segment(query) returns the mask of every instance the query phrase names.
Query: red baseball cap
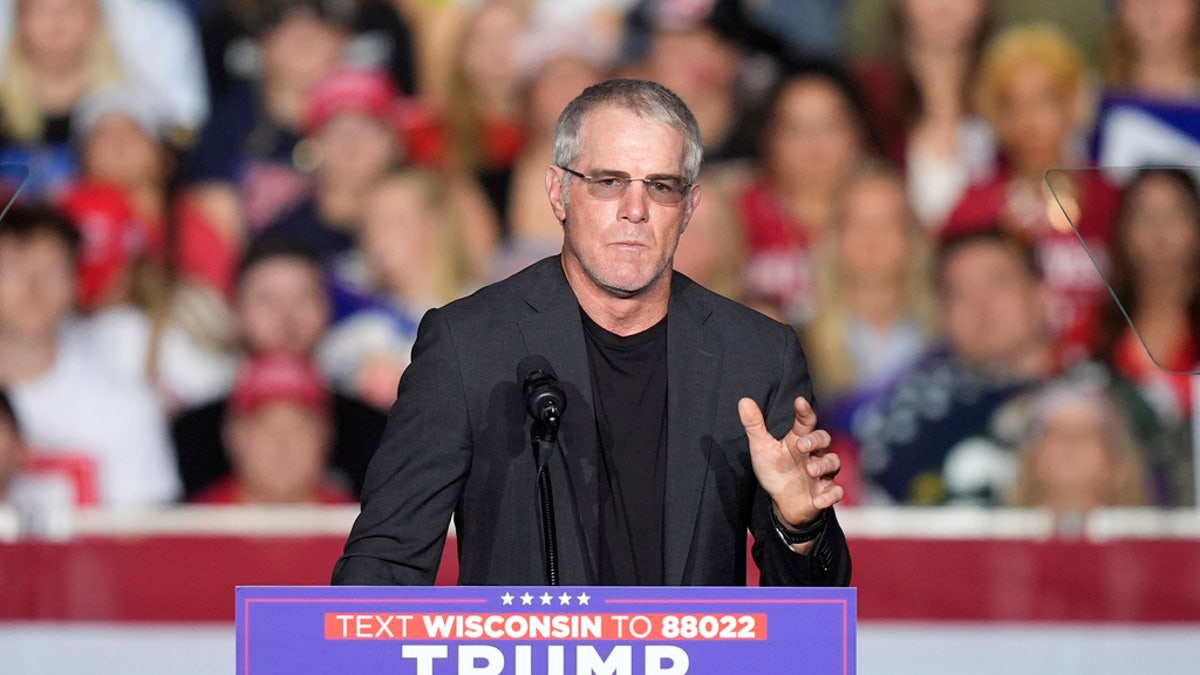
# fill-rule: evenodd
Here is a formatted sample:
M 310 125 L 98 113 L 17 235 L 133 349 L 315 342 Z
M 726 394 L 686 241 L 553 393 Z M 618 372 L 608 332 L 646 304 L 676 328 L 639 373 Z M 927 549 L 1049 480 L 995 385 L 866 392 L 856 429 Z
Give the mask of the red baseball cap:
M 343 68 L 334 71 L 315 85 L 307 97 L 303 126 L 306 133 L 311 134 L 317 132 L 333 117 L 348 112 L 366 115 L 394 128 L 400 133 L 408 130 L 413 104 L 402 98 L 398 89 L 389 76 L 379 69 Z
M 252 412 L 269 403 L 285 401 L 298 404 L 314 412 L 324 414 L 329 412 L 331 405 L 330 395 L 321 375 L 309 361 L 291 355 L 273 354 L 252 357 L 243 364 L 238 372 L 230 399 L 229 408 L 231 415 L 237 416 Z
M 135 260 L 147 252 L 149 245 L 149 235 L 135 218 L 132 205 L 126 193 L 117 187 L 97 182 L 83 182 L 68 188 L 59 203 L 60 208 L 72 221 L 80 233 L 82 242 L 78 268 L 79 272 L 78 282 L 79 304 L 86 310 L 93 309 Z

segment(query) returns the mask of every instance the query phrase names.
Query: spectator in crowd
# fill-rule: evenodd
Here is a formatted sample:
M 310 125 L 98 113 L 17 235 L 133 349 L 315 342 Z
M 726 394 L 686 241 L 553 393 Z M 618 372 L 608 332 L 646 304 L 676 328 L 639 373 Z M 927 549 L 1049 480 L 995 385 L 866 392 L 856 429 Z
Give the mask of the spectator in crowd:
M 946 230 L 952 232 L 989 227 L 998 221 L 1011 232 L 1034 243 L 1053 299 L 1052 311 L 1057 337 L 1070 347 L 1067 354 L 1071 359 L 1085 357 L 1104 285 L 1093 260 L 1103 262 L 1108 258 L 1113 216 L 1118 208 L 1119 192 L 1096 171 L 1046 171 L 1085 163 L 1081 153 L 1072 149 L 1087 118 L 1086 73 L 1079 50 L 1057 29 L 1046 24 L 1009 28 L 988 46 L 981 66 L 978 94 L 978 108 L 994 127 L 1007 164 L 990 180 L 971 186 L 949 217 Z
M 5 33 L 12 31 L 0 67 L 0 156 L 6 164 L 29 166 L 30 180 L 24 189 L 24 196 L 32 201 L 53 196 L 76 174 L 76 160 L 70 144 L 70 121 L 72 110 L 85 93 L 98 84 L 121 80 L 125 75 L 98 0 L 22 0 L 8 3 L 7 12 L 0 23 Z
M 303 128 L 316 182 L 314 193 L 292 209 L 285 212 L 257 236 L 262 239 L 291 241 L 304 246 L 324 260 L 331 261 L 353 248 L 354 235 L 361 221 L 364 194 L 387 168 L 405 160 L 407 144 L 403 135 L 409 121 L 407 105 L 387 75 L 379 70 L 338 69 L 321 79 L 307 95 L 303 120 Z
M 363 222 L 357 241 L 363 264 L 363 280 L 334 278 L 334 300 L 339 314 L 318 355 L 338 390 L 351 392 L 386 412 L 395 400 L 397 383 L 410 358 L 410 352 L 421 317 L 428 310 L 458 298 L 472 283 L 469 263 L 460 244 L 464 229 L 453 205 L 451 182 L 431 169 L 407 168 L 389 171 L 367 192 L 363 204 Z
M 902 175 L 882 164 L 866 164 L 850 177 L 835 197 L 829 229 L 825 234 L 817 265 L 816 283 L 817 307 L 807 333 L 808 351 L 827 425 L 837 426 L 839 401 L 853 400 L 877 391 L 904 370 L 925 350 L 936 329 L 936 304 L 929 276 L 929 239 L 910 207 Z
M 83 98 L 73 118 L 74 135 L 81 149 L 82 178 L 66 189 L 59 205 L 84 236 L 79 268 L 79 306 L 92 316 L 87 325 L 99 348 L 122 374 L 150 383 L 167 411 L 215 397 L 229 388 L 235 363 L 230 352 L 231 323 L 224 299 L 233 279 L 234 242 L 224 241 L 190 199 L 174 190 L 175 156 L 166 145 L 167 121 L 162 109 L 144 88 L 125 83 L 98 86 Z
M 873 498 L 888 502 L 917 505 L 956 504 L 999 504 L 1010 489 L 1015 469 L 1013 449 L 1024 425 L 1029 393 L 1060 371 L 1047 315 L 1049 298 L 1031 248 L 1003 229 L 993 228 L 962 234 L 942 242 L 935 259 L 934 275 L 947 344 L 930 352 L 855 419 L 852 430 L 860 447 L 862 472 L 875 492 Z
M 754 141 L 743 132 L 745 119 L 759 91 L 745 81 L 757 79 L 743 73 L 749 53 L 779 54 L 781 46 L 777 39 L 754 25 L 738 0 L 706 0 L 702 2 L 678 2 L 674 0 L 642 0 L 627 14 L 630 28 L 627 44 L 644 40 L 644 58 L 634 68 L 634 76 L 659 82 L 678 94 L 695 113 L 705 145 L 705 160 L 710 164 L 750 157 Z M 640 51 L 627 45 L 626 51 Z
M 70 188 L 60 206 L 82 235 L 82 249 L 79 257 L 77 291 L 78 305 L 89 313 L 85 332 L 114 371 L 131 380 L 148 385 L 158 394 L 161 405 L 168 413 L 222 394 L 233 380 L 232 321 L 223 298 L 210 288 L 181 278 L 169 260 L 156 256 L 123 191 L 106 183 L 85 183 Z
M 1154 479 L 1154 496 L 1159 503 L 1179 505 L 1194 503 L 1192 474 L 1190 468 L 1189 420 L 1194 408 L 1193 373 L 1200 365 L 1200 207 L 1200 195 L 1193 175 L 1180 168 L 1149 168 L 1141 170 L 1127 187 L 1117 221 L 1112 258 L 1111 285 L 1120 305 L 1108 302 L 1098 327 L 1096 353 L 1115 370 L 1136 385 L 1168 432 L 1162 444 L 1147 448 L 1156 452 L 1149 463 Z
M 246 356 L 267 355 L 286 355 L 312 361 L 328 326 L 330 313 L 326 274 L 322 264 L 305 248 L 278 242 L 261 242 L 247 250 L 236 276 L 233 314 Z M 181 412 L 172 425 L 185 492 L 190 497 L 228 473 L 229 465 L 221 434 L 229 405 L 227 397 Z M 332 404 L 334 431 L 332 463 L 335 470 L 342 472 L 355 491 L 360 489 L 367 462 L 378 444 L 387 417 L 354 397 L 334 392 Z
M 116 375 L 105 368 L 106 359 L 68 323 L 75 296 L 75 263 L 79 248 L 79 234 L 63 215 L 44 209 L 13 207 L 0 222 L 0 384 L 8 388 L 33 455 L 60 459 L 64 467 L 73 466 L 79 471 L 78 500 L 114 507 L 168 503 L 178 495 L 178 478 L 171 462 L 172 452 L 162 411 L 149 388 Z
M 343 0 L 261 0 L 250 12 L 251 34 L 255 37 L 261 66 L 256 81 L 236 84 L 216 105 L 189 159 L 187 176 L 206 214 L 237 242 L 256 233 L 308 196 L 312 156 L 299 144 L 305 106 L 310 89 L 343 61 L 354 19 L 354 5 Z
M 331 400 L 320 375 L 308 360 L 286 355 L 254 356 L 242 365 L 232 392 L 222 433 L 233 472 L 189 499 L 195 504 L 347 504 L 357 502 L 355 494 L 333 482 L 327 468 L 333 438 Z
M 814 308 L 812 252 L 828 222 L 832 200 L 839 186 L 869 152 L 869 143 L 861 96 L 851 77 L 835 63 L 810 62 L 789 67 L 767 95 L 758 135 L 758 175 L 737 194 L 738 217 L 746 228 L 747 260 L 744 283 L 747 294 L 763 298 L 780 306 L 789 322 L 799 325 L 808 323 Z
M 968 185 L 988 178 L 994 170 L 995 140 L 989 125 L 975 114 L 970 97 L 971 85 L 975 81 L 983 48 L 989 38 L 992 22 L 992 4 L 986 0 L 899 0 L 892 3 L 893 27 L 892 44 L 883 52 L 858 61 L 854 67 L 868 99 L 871 122 L 884 154 L 905 170 L 914 210 L 922 223 L 931 228 L 939 228 Z
M 592 36 L 583 26 L 568 24 L 545 26 L 531 24 L 523 34 L 518 47 L 518 63 L 526 98 L 523 105 L 527 112 L 527 139 L 511 173 L 507 199 L 508 211 L 500 216 L 507 224 L 501 227 L 510 235 L 485 269 L 485 281 L 501 279 L 561 249 L 562 225 L 546 205 L 545 192 L 546 158 L 552 156 L 553 134 L 558 117 L 566 104 L 587 87 L 601 80 L 608 74 L 614 56 L 610 46 Z
M 178 270 L 188 281 L 204 285 L 224 297 L 231 289 L 239 242 L 215 226 L 186 192 L 177 189 L 177 155 L 168 143 L 169 123 L 164 110 L 145 87 L 127 83 L 98 86 L 87 94 L 76 108 L 73 120 L 73 135 L 80 150 L 81 164 L 81 190 L 88 191 L 99 185 L 117 189 L 127 203 L 150 258 Z
M 1055 516 L 1059 531 L 1065 534 L 1080 534 L 1083 517 L 1095 509 L 1104 507 L 1143 506 L 1148 503 L 1146 473 L 1124 411 L 1104 388 L 1094 381 L 1065 379 L 1048 386 L 1032 400 L 1032 421 L 1020 446 L 1017 475 L 1007 502 L 1013 506 L 1046 508 Z
M 444 111 L 452 166 L 476 176 L 497 214 L 506 214 L 511 173 L 526 139 L 526 109 L 517 57 L 517 44 L 526 27 L 526 13 L 522 5 L 514 0 L 489 0 L 473 10 L 463 26 L 454 59 L 447 104 Z M 507 237 L 506 220 L 502 219 L 500 237 Z
M 1097 162 L 1107 168 L 1110 174 L 1123 181 L 1130 177 L 1130 167 L 1154 163 L 1200 164 L 1200 6 L 1193 0 L 1123 0 L 1118 2 L 1110 20 L 1102 65 L 1106 89 L 1096 124 L 1095 150 Z

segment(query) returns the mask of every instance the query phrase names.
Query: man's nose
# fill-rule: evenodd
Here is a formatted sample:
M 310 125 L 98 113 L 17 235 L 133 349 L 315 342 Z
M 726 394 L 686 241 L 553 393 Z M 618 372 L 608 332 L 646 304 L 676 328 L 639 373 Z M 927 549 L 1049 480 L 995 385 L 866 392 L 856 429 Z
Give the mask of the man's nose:
M 649 209 L 647 189 L 645 183 L 634 179 L 628 185 L 621 197 L 619 217 L 634 222 L 642 222 L 647 218 Z

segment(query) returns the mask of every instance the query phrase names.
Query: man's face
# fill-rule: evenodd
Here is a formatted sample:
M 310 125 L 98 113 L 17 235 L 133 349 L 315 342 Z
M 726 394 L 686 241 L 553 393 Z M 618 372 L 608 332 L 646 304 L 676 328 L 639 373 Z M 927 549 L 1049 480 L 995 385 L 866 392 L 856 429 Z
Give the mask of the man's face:
M 984 241 L 965 245 L 956 251 L 945 261 L 942 274 L 942 308 L 946 331 L 952 351 L 971 366 L 1003 369 L 1007 365 L 1047 338 L 1047 304 L 1045 288 L 1029 272 L 1016 254 L 1001 243 Z
M 617 297 L 637 295 L 667 277 L 679 238 L 701 196 L 697 185 L 677 204 L 667 205 L 650 199 L 645 183 L 632 181 L 622 195 L 612 199 L 597 199 L 583 180 L 572 176 L 568 183 L 569 200 L 564 201 L 561 187 L 566 173 L 554 166 L 547 173 L 547 191 L 556 216 L 564 223 L 563 264 L 601 293 Z M 683 180 L 685 144 L 683 134 L 666 125 L 646 119 L 629 110 L 608 106 L 591 111 L 583 125 L 579 152 L 572 169 L 588 175 L 621 175 L 636 178 L 673 176 Z
M 320 276 L 307 262 L 289 258 L 276 258 L 263 261 L 248 271 L 239 290 L 236 309 L 241 332 L 249 350 L 254 353 L 285 353 L 306 357 L 311 354 L 326 328 L 329 318 L 328 297 Z
M 28 339 L 53 340 L 59 323 L 70 311 L 75 299 L 75 266 L 70 252 L 65 243 L 50 235 L 38 234 L 26 240 L 0 236 L 0 331 Z

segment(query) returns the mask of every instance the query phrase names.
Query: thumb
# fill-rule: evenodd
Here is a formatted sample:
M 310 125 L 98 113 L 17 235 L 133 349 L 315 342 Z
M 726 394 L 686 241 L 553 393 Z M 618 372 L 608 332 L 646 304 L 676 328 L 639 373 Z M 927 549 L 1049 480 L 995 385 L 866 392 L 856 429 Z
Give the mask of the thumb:
M 748 437 L 751 441 L 760 440 L 775 440 L 766 428 L 763 415 L 758 405 L 752 398 L 744 397 L 738 401 L 739 416 Z

